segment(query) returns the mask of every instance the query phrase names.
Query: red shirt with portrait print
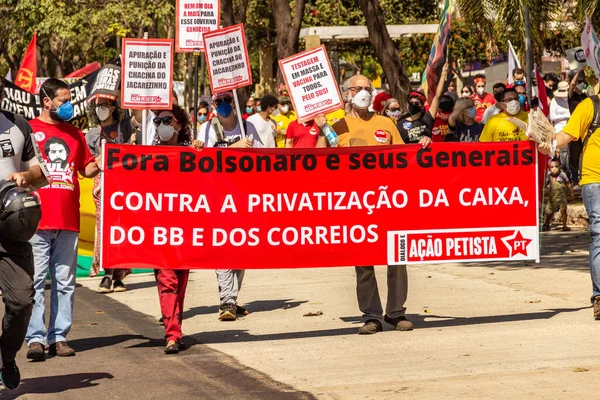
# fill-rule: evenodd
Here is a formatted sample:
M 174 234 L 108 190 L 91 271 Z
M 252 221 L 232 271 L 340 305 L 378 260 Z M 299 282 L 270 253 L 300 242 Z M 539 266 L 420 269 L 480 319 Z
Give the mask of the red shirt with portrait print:
M 290 123 L 286 131 L 286 139 L 293 139 L 293 148 L 315 148 L 317 144 L 318 136 L 320 130 L 313 120 L 311 120 L 306 123 L 301 123 L 295 120 Z
M 89 163 L 94 161 L 94 157 L 89 150 L 82 132 L 71 124 L 64 122 L 56 124 L 49 124 L 37 118 L 29 122 L 51 177 L 52 183 L 38 190 L 41 200 L 42 218 L 38 227 L 39 230 L 66 230 L 79 232 L 80 226 L 79 200 L 80 196 L 80 191 L 78 179 L 78 172 L 84 169 Z
M 476 109 L 476 116 L 475 118 L 476 122 L 481 122 L 486 109 L 496 103 L 494 96 L 490 93 L 486 93 L 482 99 L 477 93 L 472 98 L 474 102 Z

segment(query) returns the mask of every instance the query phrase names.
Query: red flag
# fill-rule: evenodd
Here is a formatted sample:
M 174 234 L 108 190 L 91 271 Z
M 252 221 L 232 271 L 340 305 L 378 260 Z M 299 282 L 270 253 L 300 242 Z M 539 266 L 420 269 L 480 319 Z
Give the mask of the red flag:
M 94 62 L 89 64 L 88 64 L 83 67 L 82 68 L 71 73 L 65 76 L 65 78 L 80 78 L 90 74 L 96 71 L 101 67 L 99 63 L 98 62 Z
M 37 34 L 35 31 L 33 37 L 25 53 L 19 70 L 16 76 L 14 83 L 21 88 L 35 94 L 37 74 L 37 61 L 36 42 Z
M 549 104 L 547 95 L 546 91 L 546 87 L 537 67 L 536 65 L 535 72 L 535 76 L 537 84 L 538 92 L 539 107 L 542 110 L 546 117 L 549 115 Z

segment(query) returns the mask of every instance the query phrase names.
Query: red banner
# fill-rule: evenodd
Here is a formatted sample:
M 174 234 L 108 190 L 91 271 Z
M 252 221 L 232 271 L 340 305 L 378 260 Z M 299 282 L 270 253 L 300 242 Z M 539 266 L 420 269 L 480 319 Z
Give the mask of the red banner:
M 206 149 L 199 151 L 184 147 L 159 147 L 107 145 L 104 151 L 102 261 L 103 267 L 236 269 L 247 268 L 290 268 L 486 260 L 534 260 L 539 258 L 537 179 L 537 152 L 532 141 L 508 143 L 437 143 L 424 150 L 418 145 L 325 149 Z
M 32 39 L 23 57 L 21 65 L 14 82 L 19 87 L 31 93 L 35 93 L 37 76 L 37 59 L 36 42 L 37 34 L 35 31 Z

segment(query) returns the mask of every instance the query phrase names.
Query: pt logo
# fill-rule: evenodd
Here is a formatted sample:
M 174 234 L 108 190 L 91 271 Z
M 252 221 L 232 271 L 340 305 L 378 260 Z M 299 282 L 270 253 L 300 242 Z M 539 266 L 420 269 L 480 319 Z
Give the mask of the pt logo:
M 502 242 L 505 244 L 509 251 L 509 255 L 511 258 L 521 253 L 523 256 L 527 256 L 527 246 L 533 241 L 530 239 L 524 238 L 519 230 L 516 230 L 512 236 L 505 237 L 501 238 Z

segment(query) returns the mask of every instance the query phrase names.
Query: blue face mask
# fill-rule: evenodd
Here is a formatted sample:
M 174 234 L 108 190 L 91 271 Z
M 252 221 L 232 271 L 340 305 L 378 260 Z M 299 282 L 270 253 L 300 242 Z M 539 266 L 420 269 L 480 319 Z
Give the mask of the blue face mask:
M 253 112 L 253 108 L 251 107 L 247 107 L 246 109 L 246 113 L 248 114 L 252 114 Z
M 256 109 L 256 112 L 261 112 L 262 110 L 262 109 L 259 105 Z
M 519 94 L 519 101 L 521 106 L 523 106 L 525 103 L 526 99 L 526 95 L 524 94 Z
M 202 123 L 206 122 L 207 118 L 205 115 L 201 115 L 200 117 L 199 115 L 198 121 Z
M 472 119 L 474 119 L 476 115 L 476 108 L 474 107 L 469 107 L 471 108 L 467 109 L 467 115 Z
M 520 85 L 524 84 L 524 81 L 522 80 L 517 80 L 516 82 L 515 80 L 515 85 Z
M 64 121 L 68 121 L 72 119 L 74 114 L 73 104 L 69 101 L 64 103 L 60 106 L 54 111 L 51 111 L 52 116 L 57 117 L 57 119 Z M 56 106 L 54 103 L 53 104 Z
M 224 101 L 222 101 L 219 105 L 216 110 L 218 114 L 225 118 L 229 117 L 233 110 L 232 106 L 228 103 Z

